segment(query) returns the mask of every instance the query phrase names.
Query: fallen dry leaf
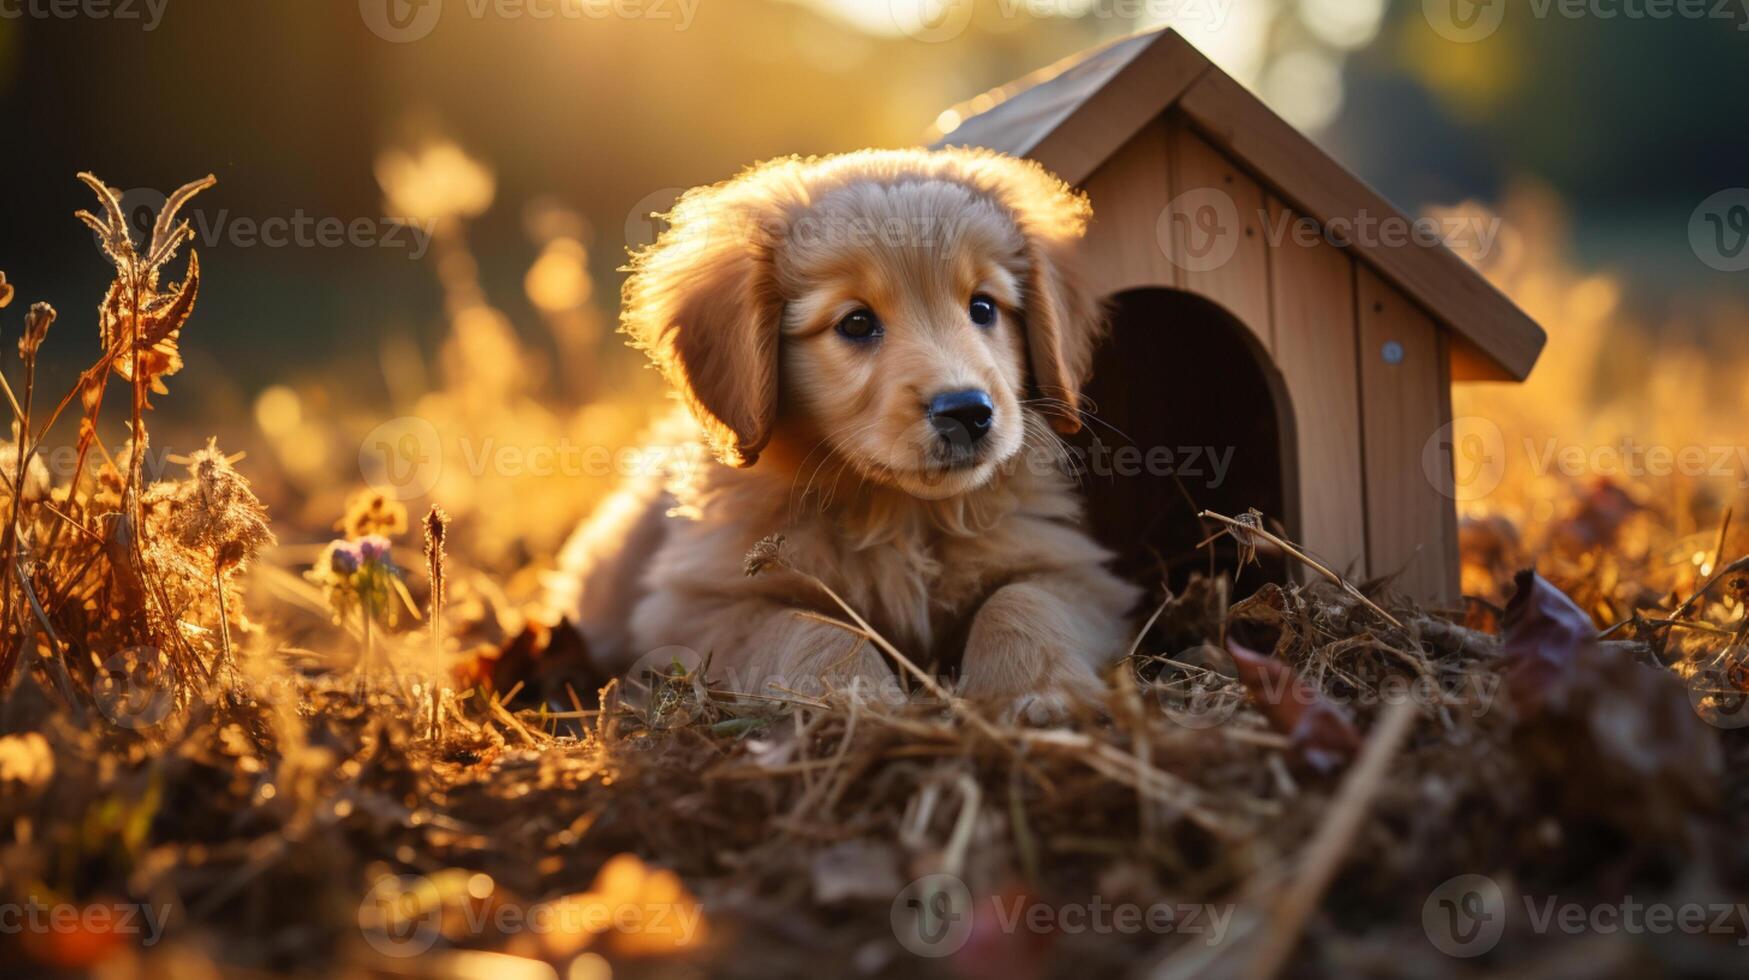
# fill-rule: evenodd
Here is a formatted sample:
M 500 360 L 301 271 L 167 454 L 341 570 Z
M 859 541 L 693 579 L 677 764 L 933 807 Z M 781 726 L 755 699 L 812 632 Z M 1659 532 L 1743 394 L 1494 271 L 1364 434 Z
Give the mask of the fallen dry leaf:
M 1289 736 L 1295 761 L 1324 776 L 1336 771 L 1352 759 L 1362 741 L 1352 723 L 1340 709 L 1298 676 L 1291 666 L 1278 659 L 1264 656 L 1229 639 L 1226 646 L 1235 663 L 1239 678 L 1274 729 Z
M 1535 713 L 1545 705 L 1565 700 L 1577 660 L 1586 650 L 1596 650 L 1596 629 L 1589 616 L 1564 593 L 1529 569 L 1519 572 L 1515 579 L 1516 591 L 1507 606 L 1504 621 L 1502 672 L 1513 704 L 1523 713 Z

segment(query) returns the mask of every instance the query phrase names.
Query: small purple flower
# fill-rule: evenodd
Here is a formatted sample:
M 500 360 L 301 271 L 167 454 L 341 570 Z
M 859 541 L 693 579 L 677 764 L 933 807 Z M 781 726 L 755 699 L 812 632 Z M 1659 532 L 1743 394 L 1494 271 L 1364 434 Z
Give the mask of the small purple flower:
M 330 543 L 328 550 L 328 566 L 337 575 L 348 576 L 357 572 L 365 557 L 362 548 L 352 542 L 341 540 Z
M 360 539 L 356 542 L 359 553 L 365 563 L 375 564 L 392 565 L 390 558 L 391 543 L 388 538 L 378 535 L 370 535 Z

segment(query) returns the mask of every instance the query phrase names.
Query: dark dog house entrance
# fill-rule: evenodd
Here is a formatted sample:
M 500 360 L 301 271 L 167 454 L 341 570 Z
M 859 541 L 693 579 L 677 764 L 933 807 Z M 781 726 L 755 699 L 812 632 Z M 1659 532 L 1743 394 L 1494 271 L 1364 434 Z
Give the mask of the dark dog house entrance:
M 1237 544 L 1224 536 L 1211 551 L 1197 546 L 1219 527 L 1205 524 L 1195 516 L 1204 509 L 1236 517 L 1253 506 L 1297 536 L 1298 524 L 1293 420 L 1280 374 L 1245 326 L 1216 304 L 1191 293 L 1153 287 L 1119 293 L 1111 299 L 1111 332 L 1097 355 L 1084 409 L 1094 415 L 1074 442 L 1081 459 L 1081 483 L 1095 536 L 1118 554 L 1118 570 L 1128 578 L 1149 589 L 1163 581 L 1179 590 L 1195 571 L 1234 570 L 1238 562 Z M 1245 570 L 1241 581 L 1286 580 L 1285 561 L 1280 555 L 1258 555 L 1264 567 Z

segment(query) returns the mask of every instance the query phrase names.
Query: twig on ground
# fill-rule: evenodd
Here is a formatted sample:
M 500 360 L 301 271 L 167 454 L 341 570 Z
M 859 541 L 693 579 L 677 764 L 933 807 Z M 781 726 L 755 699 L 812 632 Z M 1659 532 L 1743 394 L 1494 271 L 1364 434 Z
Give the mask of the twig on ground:
M 1261 937 L 1259 950 L 1243 975 L 1263 980 L 1278 974 L 1297 945 L 1305 927 L 1351 847 L 1363 821 L 1384 784 L 1386 772 L 1406 740 L 1420 708 L 1410 699 L 1393 704 L 1382 718 L 1331 803 L 1301 859 L 1297 874 L 1271 912 L 1266 934 Z
M 1260 537 L 1274 545 L 1286 554 L 1312 569 L 1343 590 L 1371 611 L 1395 627 L 1407 631 L 1403 623 L 1369 599 L 1356 587 L 1326 565 L 1307 554 L 1292 543 L 1253 523 L 1248 523 L 1210 511 L 1202 511 L 1199 516 L 1226 524 L 1230 535 L 1251 551 L 1255 550 L 1255 538 Z

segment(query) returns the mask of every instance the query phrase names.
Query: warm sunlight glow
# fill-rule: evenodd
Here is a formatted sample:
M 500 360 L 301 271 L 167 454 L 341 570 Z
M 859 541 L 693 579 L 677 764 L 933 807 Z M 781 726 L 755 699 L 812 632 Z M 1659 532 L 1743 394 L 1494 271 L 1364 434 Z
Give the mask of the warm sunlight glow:
M 477 216 L 490 206 L 495 196 L 495 179 L 490 169 L 467 155 L 458 145 L 447 141 L 434 141 L 410 150 L 389 150 L 378 156 L 376 173 L 391 214 L 409 219 L 426 220 Z
M 560 312 L 575 309 L 590 300 L 592 288 L 586 267 L 587 254 L 580 242 L 565 238 L 552 241 L 529 270 L 525 279 L 525 287 L 529 300 L 543 312 Z
M 1353 49 L 1364 47 L 1375 39 L 1380 29 L 1386 7 L 1385 0 L 1299 0 L 1298 7 L 1299 20 L 1320 39 L 1338 48 Z
M 818 9 L 861 31 L 876 35 L 902 36 L 898 13 L 908 13 L 925 18 L 940 17 L 961 0 L 792 0 Z M 902 5 L 903 10 L 895 11 L 895 5 Z
M 1328 125 L 1340 110 L 1342 99 L 1340 65 L 1335 57 L 1320 52 L 1298 51 L 1279 58 L 1266 71 L 1261 86 L 1263 98 L 1290 123 L 1303 130 L 1316 130 Z

